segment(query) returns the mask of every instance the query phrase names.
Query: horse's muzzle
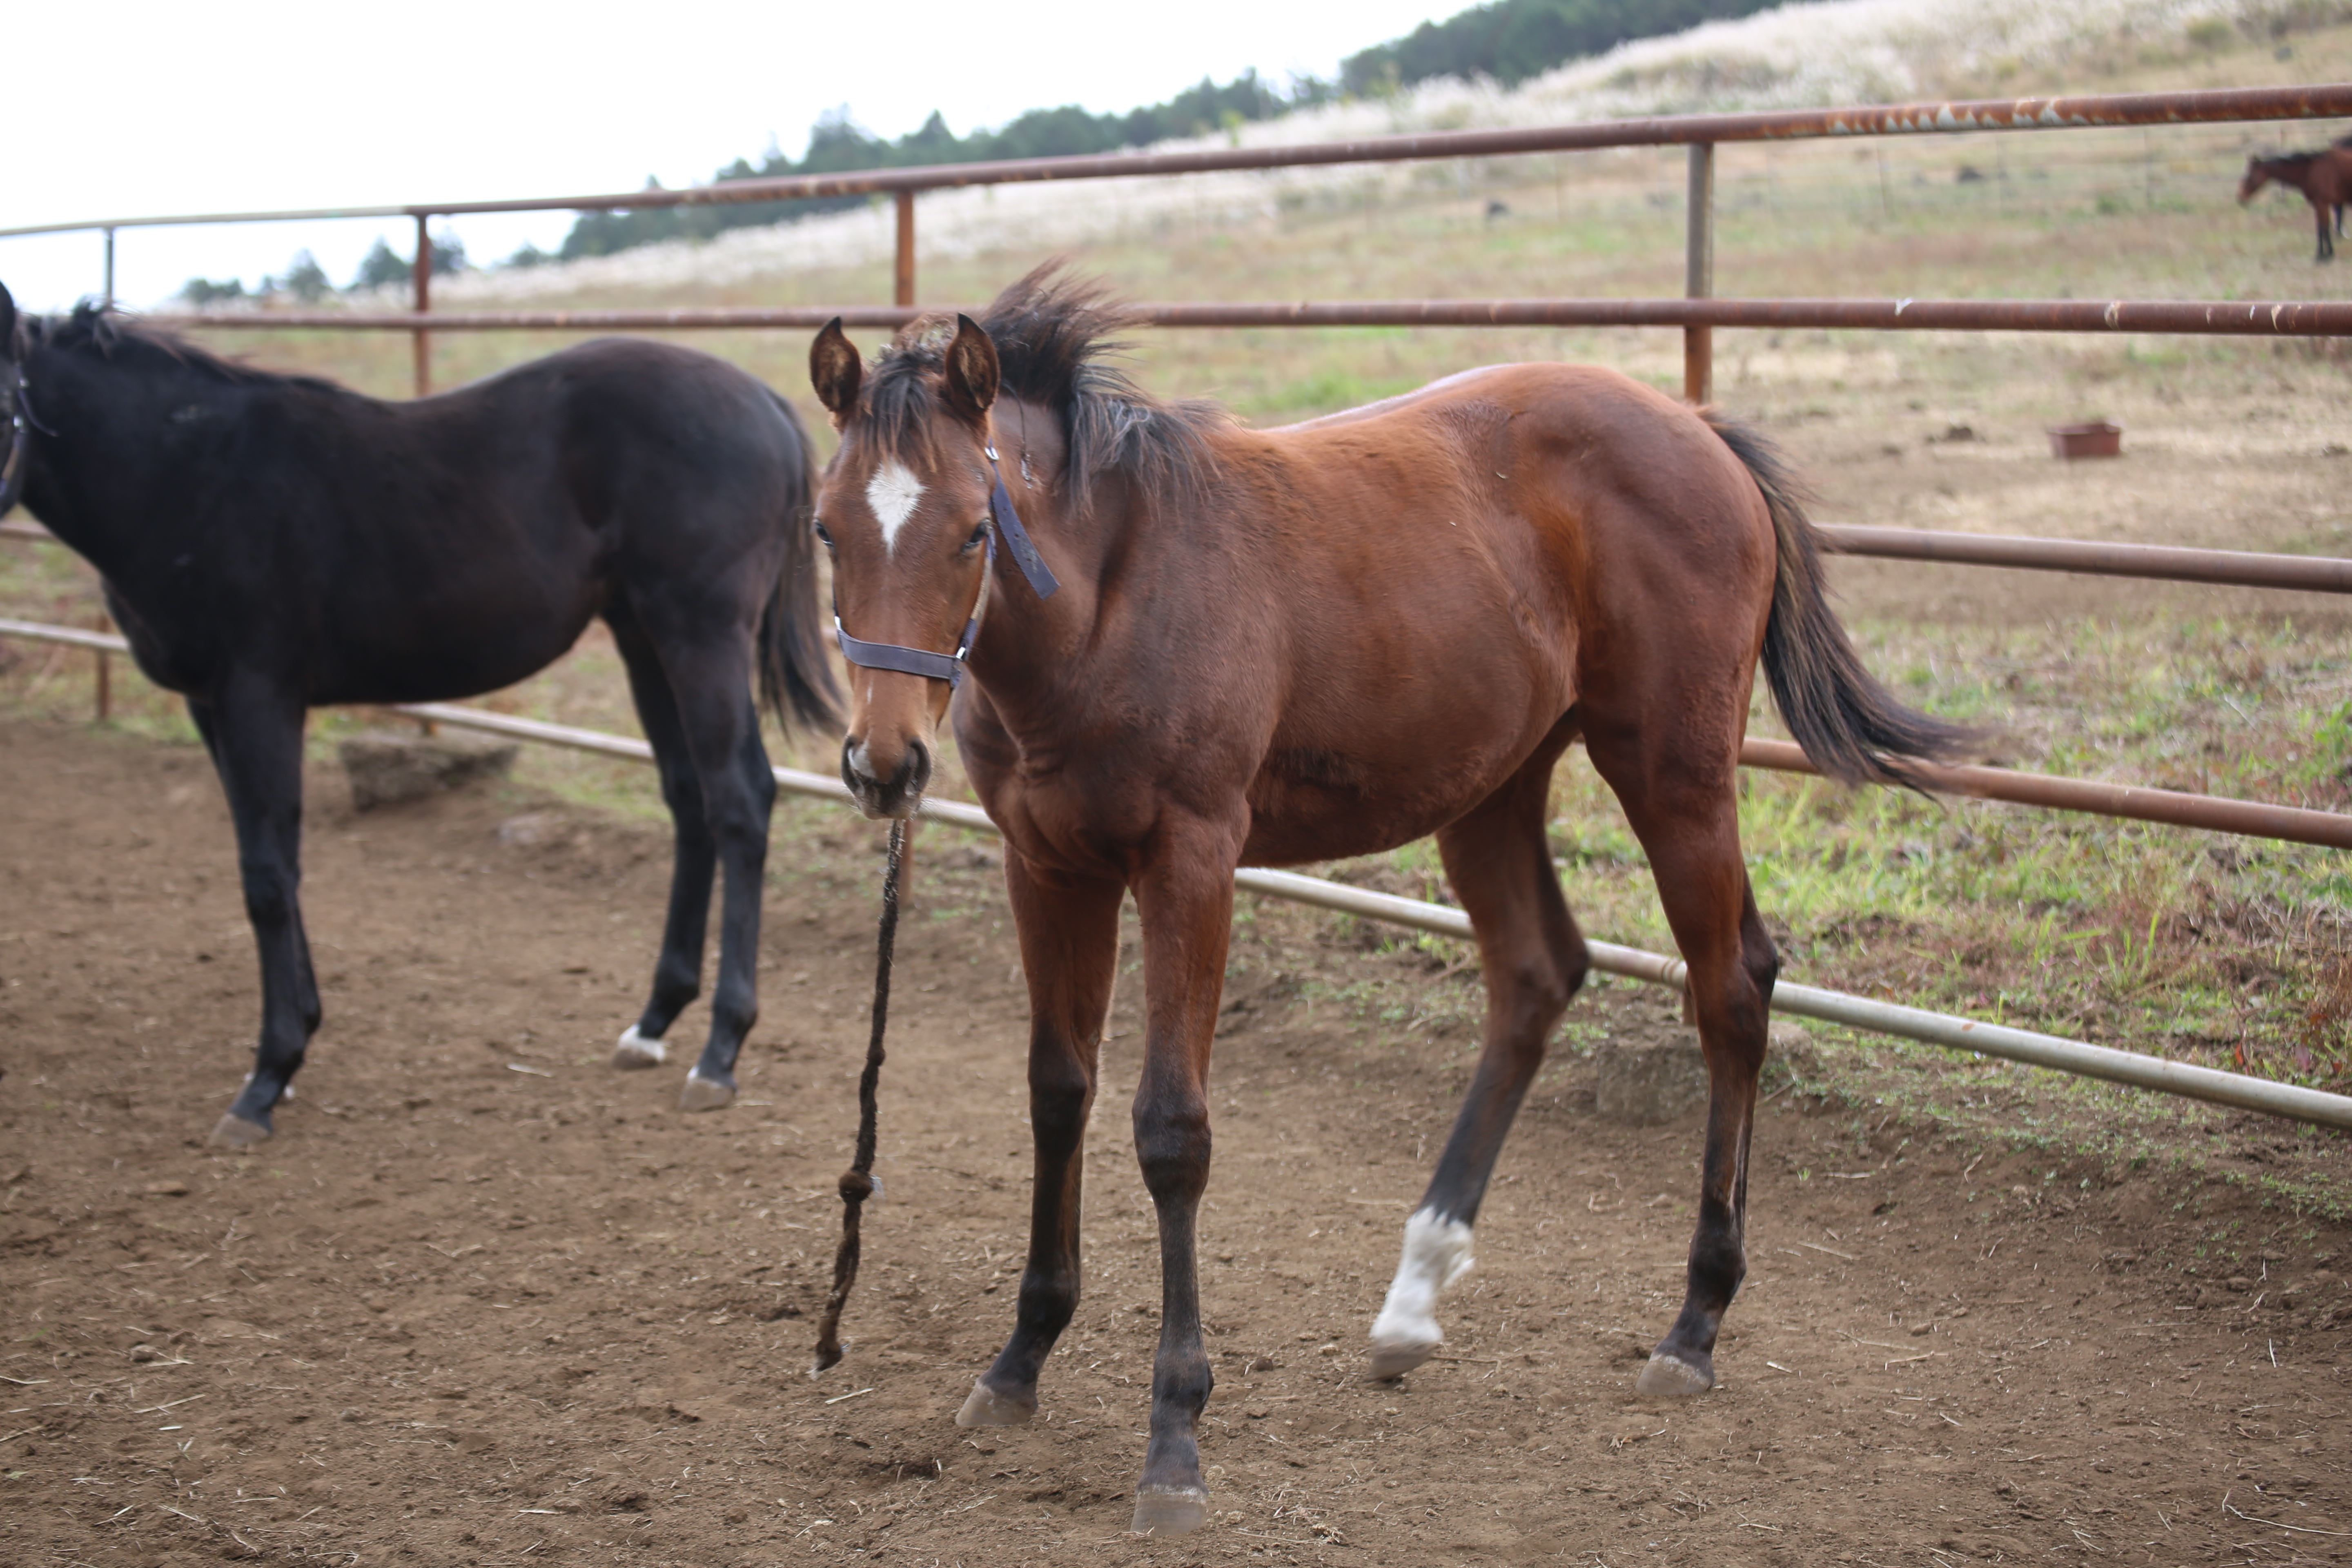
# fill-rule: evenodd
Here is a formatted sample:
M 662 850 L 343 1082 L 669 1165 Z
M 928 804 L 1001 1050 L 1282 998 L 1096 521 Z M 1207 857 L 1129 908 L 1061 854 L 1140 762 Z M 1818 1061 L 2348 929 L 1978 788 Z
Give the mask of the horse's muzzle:
M 931 773 L 931 756 L 928 745 L 919 739 L 909 740 L 898 765 L 887 779 L 872 773 L 869 749 L 863 741 L 845 741 L 841 766 L 842 777 L 858 808 L 871 819 L 906 819 L 915 816 Z

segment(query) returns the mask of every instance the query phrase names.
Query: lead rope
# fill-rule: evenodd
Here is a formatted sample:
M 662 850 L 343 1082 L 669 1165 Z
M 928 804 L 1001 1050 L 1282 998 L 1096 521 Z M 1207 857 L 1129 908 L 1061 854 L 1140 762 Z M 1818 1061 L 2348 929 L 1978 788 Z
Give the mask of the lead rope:
M 881 1190 L 870 1173 L 876 1157 L 878 1079 L 885 1058 L 885 1035 L 898 905 L 899 880 L 906 826 L 904 820 L 893 822 L 889 837 L 877 943 L 877 957 L 869 1044 L 859 1084 L 859 1123 L 853 1163 L 837 1185 L 844 1203 L 843 1233 L 835 1257 L 834 1280 L 820 1323 L 812 1377 L 835 1365 L 844 1357 L 838 1333 L 841 1316 L 857 1275 L 860 1258 L 860 1217 L 863 1202 Z

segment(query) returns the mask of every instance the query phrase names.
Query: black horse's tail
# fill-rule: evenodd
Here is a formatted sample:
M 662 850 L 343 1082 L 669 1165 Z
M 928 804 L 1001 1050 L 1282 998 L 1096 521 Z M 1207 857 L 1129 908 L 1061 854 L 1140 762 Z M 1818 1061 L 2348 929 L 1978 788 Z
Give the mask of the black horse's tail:
M 1924 790 L 1924 779 L 1908 762 L 1942 760 L 1958 754 L 1978 738 L 1976 732 L 1903 706 L 1867 672 L 1826 599 L 1816 533 L 1803 509 L 1804 491 L 1776 447 L 1759 432 L 1711 409 L 1702 416 L 1751 474 L 1767 502 L 1779 546 L 1773 597 L 1761 658 L 1778 709 L 1792 736 L 1817 769 L 1843 784 L 1879 783 Z
M 780 396 L 775 400 L 801 450 L 795 490 L 786 524 L 786 545 L 782 565 L 758 627 L 756 656 L 761 699 L 787 729 L 796 722 L 814 729 L 840 727 L 839 690 L 824 645 L 812 519 L 815 454 L 793 408 Z

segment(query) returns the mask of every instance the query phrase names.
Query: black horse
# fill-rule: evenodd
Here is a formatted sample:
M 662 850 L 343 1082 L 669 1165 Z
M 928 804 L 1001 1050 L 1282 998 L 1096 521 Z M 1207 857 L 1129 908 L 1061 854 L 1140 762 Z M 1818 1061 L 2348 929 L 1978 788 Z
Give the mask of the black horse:
M 219 773 L 236 826 L 244 895 L 259 951 L 264 1004 L 254 1071 L 213 1136 L 238 1147 L 265 1138 L 322 1013 L 298 903 L 302 734 L 310 706 L 426 700 L 481 693 L 521 679 L 560 657 L 600 614 L 614 632 L 675 823 L 676 856 L 667 924 L 649 1002 L 614 1055 L 616 1067 L 650 1067 L 664 1058 L 663 1034 L 698 993 L 715 868 L 725 863 L 720 953 L 709 1041 L 683 1091 L 684 1109 L 714 1109 L 734 1098 L 733 1063 L 757 1013 L 754 970 L 772 781 L 751 682 L 782 720 L 835 723 L 836 689 L 821 647 L 808 520 L 813 451 L 798 419 L 771 389 L 722 361 L 673 346 L 628 340 L 588 342 L 442 396 L 383 403 L 323 381 L 254 371 L 87 305 L 62 318 L 22 317 L 0 288 L 0 394 L 9 423 L 0 514 L 18 500 L 101 573 L 108 605 L 149 679 L 184 696 Z

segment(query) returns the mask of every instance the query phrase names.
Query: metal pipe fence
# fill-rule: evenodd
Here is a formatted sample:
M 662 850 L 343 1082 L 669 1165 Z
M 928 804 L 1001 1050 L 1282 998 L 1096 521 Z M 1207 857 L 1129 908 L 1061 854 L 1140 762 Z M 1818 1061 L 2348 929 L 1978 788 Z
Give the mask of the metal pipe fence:
M 415 391 L 429 390 L 431 333 L 453 331 L 642 331 L 814 328 L 838 315 L 848 324 L 895 329 L 916 317 L 916 196 L 926 191 L 1027 182 L 1120 178 L 1681 145 L 1687 149 L 1685 289 L 1683 299 L 1158 303 L 1138 308 L 1145 324 L 1190 329 L 1425 326 L 1647 327 L 1683 331 L 1685 395 L 1704 403 L 1711 391 L 1714 331 L 1724 329 L 2143 333 L 2315 338 L 2352 336 L 2352 301 L 2252 301 L 1718 299 L 1713 296 L 1717 145 L 1735 142 L 2301 121 L 2352 115 L 2352 83 L 2279 88 L 1980 100 L 1720 115 L 1666 116 L 1507 130 L 1436 132 L 1309 144 L 1040 159 L 727 182 L 704 187 L 514 200 L 130 218 L 0 228 L 0 237 L 97 228 L 107 234 L 110 296 L 114 232 L 142 226 L 371 216 L 405 216 L 416 226 L 410 311 L 272 310 L 160 316 L 163 324 L 194 329 L 405 331 L 412 334 Z M 541 210 L 619 210 L 777 201 L 856 194 L 890 195 L 896 210 L 892 304 L 679 310 L 433 311 L 431 217 Z M 1822 531 L 1829 548 L 1848 554 L 2333 593 L 2352 589 L 2352 561 L 1833 525 Z M 1984 768 L 1938 773 L 1943 787 L 1988 798 L 2352 848 L 2352 816 Z M 1751 765 L 1806 771 L 1769 742 L 1751 740 L 1743 759 Z
M 1770 997 L 1771 1010 L 1867 1031 L 2301 1121 L 2352 1130 L 2352 1098 L 2271 1080 L 1780 980 Z M 1234 877 L 1237 889 L 1465 941 L 1475 941 L 1468 916 L 1457 909 L 1274 868 L 1241 868 Z M 642 740 L 450 704 L 402 704 L 392 710 L 424 721 L 649 764 L 653 749 Z M 1686 984 L 1687 964 L 1668 955 L 1596 940 L 1586 943 L 1594 970 L 1682 991 Z M 0 618 L 0 635 L 110 652 L 127 651 L 128 642 L 119 636 Z M 847 803 L 848 790 L 838 779 L 780 766 L 772 770 L 780 787 L 790 793 Z M 964 803 L 927 799 L 920 812 L 927 818 L 992 834 L 1001 831 L 980 806 Z M 1811 771 L 1797 754 L 1795 771 Z
M 2352 1129 L 2352 1098 L 2238 1074 L 1779 980 L 1770 1000 L 1771 1010 L 1847 1026 L 2321 1125 Z M 1475 941 L 1464 910 L 1271 868 L 1241 868 L 1234 873 L 1236 889 L 1414 929 L 1461 941 Z M 648 763 L 654 760 L 649 744 L 625 737 L 448 704 L 405 704 L 395 710 L 421 721 Z M 1680 958 L 1592 940 L 1587 943 L 1591 966 L 1598 971 L 1683 991 L 1688 967 Z M 965 803 L 926 799 L 919 811 L 924 817 L 992 835 L 1002 832 L 982 807 Z M 780 787 L 791 793 L 848 803 L 849 792 L 838 779 L 784 767 L 772 770 Z

